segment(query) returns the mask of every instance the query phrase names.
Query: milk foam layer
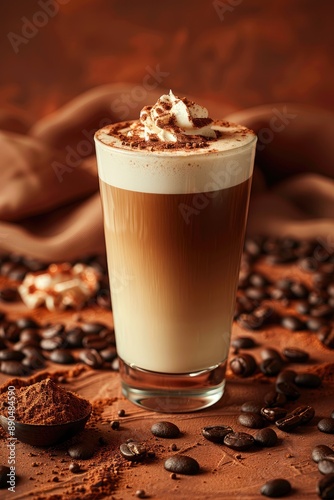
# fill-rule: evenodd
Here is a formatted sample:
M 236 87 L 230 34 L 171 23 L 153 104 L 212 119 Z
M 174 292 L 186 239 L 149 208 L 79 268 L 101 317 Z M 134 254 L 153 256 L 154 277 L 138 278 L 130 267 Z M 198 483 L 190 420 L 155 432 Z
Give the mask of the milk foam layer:
M 255 134 L 246 128 L 239 125 L 231 124 L 221 121 L 215 121 L 211 128 L 221 133 L 221 137 L 213 141 L 209 141 L 205 147 L 191 149 L 183 147 L 178 149 L 153 151 L 135 148 L 124 144 L 124 138 L 130 128 L 130 122 L 124 123 L 124 128 L 112 125 L 105 127 L 96 133 L 95 139 L 98 144 L 97 153 L 99 176 L 105 183 L 119 188 L 148 193 L 171 194 L 209 192 L 227 188 L 237 185 L 248 179 L 252 173 L 255 151 L 254 144 L 256 140 Z

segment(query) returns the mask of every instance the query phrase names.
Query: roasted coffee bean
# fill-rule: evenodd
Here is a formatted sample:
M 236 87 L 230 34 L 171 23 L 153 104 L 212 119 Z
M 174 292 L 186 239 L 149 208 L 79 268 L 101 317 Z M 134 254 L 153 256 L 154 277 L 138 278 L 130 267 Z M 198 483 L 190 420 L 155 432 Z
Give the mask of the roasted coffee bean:
M 253 314 L 255 317 L 261 320 L 263 325 L 265 324 L 272 323 L 276 322 L 278 320 L 278 316 L 276 312 L 271 306 L 265 305 L 260 305 L 260 306 L 255 309 L 254 308 Z
M 237 303 L 240 307 L 241 305 L 241 310 L 239 314 L 244 312 L 246 313 L 250 313 L 258 306 L 258 302 L 250 299 L 248 297 L 244 296 L 238 296 L 237 299 Z
M 318 338 L 322 344 L 326 347 L 330 349 L 334 349 L 334 328 L 329 326 L 321 329 L 318 333 Z
M 323 459 L 318 462 L 318 470 L 323 474 L 333 474 L 334 472 L 334 457 L 328 457 L 324 459 Z
M 104 362 L 104 361 L 99 352 L 94 349 L 86 349 L 81 352 L 80 351 L 79 357 L 80 361 L 81 361 L 87 365 L 95 369 L 101 368 Z
M 303 284 L 299 282 L 293 282 L 291 285 L 290 290 L 292 294 L 293 298 L 302 299 L 308 297 L 309 291 L 307 287 Z
M 259 364 L 260 371 L 267 376 L 276 376 L 281 370 L 283 366 L 283 363 L 281 359 L 277 358 L 268 358 L 264 360 Z
M 98 351 L 105 349 L 108 345 L 107 341 L 99 336 L 98 334 L 89 334 L 84 337 L 82 341 L 83 347 L 97 350 Z
M 263 300 L 268 297 L 268 293 L 266 292 L 265 288 L 261 287 L 250 286 L 246 288 L 244 294 L 245 292 L 246 297 L 260 301 Z
M 317 306 L 326 303 L 328 296 L 327 292 L 323 290 L 314 290 L 309 293 L 308 300 L 309 304 L 311 304 L 313 306 Z
M 262 274 L 258 273 L 253 273 L 249 275 L 249 283 L 255 287 L 264 287 L 266 286 L 270 283 L 268 279 Z
M 324 418 L 319 421 L 317 426 L 320 431 L 326 433 L 330 434 L 334 434 L 334 419 L 332 418 Z
M 285 479 L 281 478 L 277 478 L 268 481 L 262 486 L 260 490 L 261 494 L 268 497 L 275 498 L 282 497 L 288 495 L 291 491 L 291 485 L 289 481 Z
M 313 257 L 307 257 L 305 258 L 299 259 L 298 262 L 299 267 L 304 271 L 313 273 L 314 272 L 318 270 L 319 265 L 315 258 Z
M 197 461 L 191 457 L 184 455 L 175 455 L 170 457 L 165 461 L 164 466 L 167 471 L 180 474 L 189 475 L 194 475 L 199 473 L 200 467 Z
M 96 445 L 95 441 L 91 440 L 87 440 L 83 441 L 80 441 L 72 445 L 68 448 L 68 453 L 71 458 L 78 460 L 85 460 L 91 458 L 94 454 L 96 446 Z
M 254 357 L 249 354 L 243 353 L 233 358 L 230 362 L 230 367 L 233 373 L 238 376 L 243 377 L 247 377 L 251 375 L 256 371 L 257 365 Z
M 334 311 L 332 307 L 328 304 L 323 304 L 311 308 L 311 309 L 309 313 L 312 317 L 319 318 L 327 318 L 325 319 L 332 318 L 334 315 Z
M 117 357 L 117 352 L 115 347 L 111 346 L 104 349 L 99 352 L 104 361 L 111 362 Z
M 283 382 L 290 382 L 294 383 L 295 378 L 297 374 L 294 370 L 286 369 L 279 373 L 276 380 L 276 384 Z
M 23 353 L 19 351 L 12 349 L 7 348 L 7 349 L 0 350 L 0 362 L 2 361 L 11 360 L 20 361 L 25 357 Z
M 290 362 L 301 363 L 308 361 L 309 357 L 309 353 L 301 349 L 294 347 L 287 347 L 283 349 L 283 354 Z
M 23 330 L 28 329 L 32 329 L 36 330 L 36 329 L 40 328 L 40 326 L 33 318 L 29 317 L 22 317 L 18 319 L 15 322 L 18 327 Z
M 315 318 L 309 318 L 308 320 L 307 318 L 306 325 L 307 329 L 311 331 L 319 331 L 324 325 L 324 321 L 323 319 Z
M 69 465 L 69 469 L 72 473 L 77 474 L 75 473 L 80 473 L 82 470 L 80 464 L 76 462 L 71 462 Z
M 308 313 L 310 310 L 310 306 L 308 302 L 306 301 L 299 301 L 299 302 L 295 304 L 295 308 L 298 313 L 303 314 L 308 314 Z
M 50 353 L 49 358 L 52 361 L 56 363 L 63 364 L 71 364 L 75 362 L 76 361 L 73 355 L 68 350 L 62 349 L 56 349 Z
M 243 336 L 240 336 L 233 338 L 231 342 L 232 347 L 236 348 L 237 349 L 247 349 L 255 347 L 256 345 L 255 341 L 250 337 Z
M 315 414 L 315 412 L 314 408 L 308 405 L 304 405 L 306 406 L 300 406 L 291 411 L 287 416 L 289 415 L 294 416 L 298 416 L 300 419 L 300 424 L 305 424 L 312 420 Z
M 6 466 L 2 465 L 0 465 L 0 489 L 8 488 L 8 481 L 7 483 L 10 473 L 10 468 Z
M 265 426 L 265 422 L 260 414 L 254 413 L 246 412 L 248 413 L 241 413 L 238 417 L 238 421 L 241 425 L 245 427 L 257 429 L 261 429 Z
M 253 446 L 254 442 L 254 440 L 253 436 L 247 433 L 243 432 L 233 432 L 227 434 L 224 439 L 224 444 L 230 448 L 241 451 L 246 450 Z
M 288 315 L 281 318 L 281 325 L 285 328 L 292 331 L 297 331 L 305 329 L 305 323 L 301 320 L 295 316 Z
M 0 325 L 0 337 L 11 342 L 15 343 L 15 342 L 19 341 L 20 333 L 21 331 L 19 327 L 13 322 L 4 322 L 4 323 Z
M 323 499 L 334 499 L 334 474 L 328 474 L 318 482 L 317 488 L 317 492 L 320 498 Z
M 38 345 L 40 341 L 40 337 L 38 332 L 36 329 L 30 328 L 26 328 L 21 331 L 20 336 L 20 342 L 21 342 L 27 345 Z
M 76 327 L 66 331 L 66 340 L 69 346 L 74 348 L 78 348 L 82 347 L 82 341 L 84 337 L 84 333 L 80 327 Z
M 312 373 L 304 372 L 302 373 L 298 373 L 295 378 L 295 384 L 300 387 L 311 388 L 317 388 L 321 385 L 322 379 L 317 375 Z
M 40 348 L 46 351 L 51 351 L 57 349 L 59 349 L 65 347 L 66 343 L 65 339 L 62 336 L 58 335 L 51 338 L 42 338 L 40 342 Z
M 289 299 L 290 295 L 289 291 L 286 291 L 276 287 L 274 287 L 270 289 L 269 293 L 270 297 L 274 300 L 279 300 L 277 301 L 285 300 Z
M 326 288 L 333 280 L 333 275 L 322 272 L 315 272 L 313 276 L 313 287 L 317 289 L 319 288 L 322 289 Z
M 276 349 L 267 347 L 269 348 L 262 349 L 260 354 L 262 359 L 264 360 L 269 359 L 276 358 L 280 360 L 282 360 L 281 355 Z
M 312 460 L 317 463 L 321 460 L 322 460 L 329 457 L 334 458 L 334 451 L 333 449 L 326 445 L 317 445 L 312 451 Z
M 4 373 L 8 375 L 17 376 L 24 376 L 29 374 L 29 369 L 20 362 L 18 361 L 12 360 L 8 360 L 6 361 L 1 361 L 0 364 L 0 372 Z
M 166 421 L 159 421 L 161 422 L 157 422 L 152 425 L 151 430 L 152 434 L 156 436 L 156 437 L 165 438 L 169 438 L 169 439 L 178 437 L 180 435 L 180 431 L 178 427 L 174 424 L 170 422 Z
M 276 382 L 276 388 L 277 392 L 279 392 L 285 395 L 288 400 L 292 400 L 292 401 L 296 400 L 300 397 L 300 393 L 297 387 L 294 383 L 286 381 L 287 382 L 282 381 L 284 382 Z
M 39 357 L 34 355 L 30 355 L 26 357 L 22 360 L 22 364 L 27 368 L 30 370 L 37 370 L 41 369 L 45 367 L 45 361 Z
M 213 442 L 222 444 L 226 435 L 231 432 L 233 432 L 233 429 L 229 426 L 222 425 L 219 425 L 215 426 L 208 426 L 203 428 L 202 431 L 202 435 L 208 440 Z
M 254 239 L 248 238 L 246 238 L 244 245 L 244 249 L 245 253 L 251 256 L 256 257 L 260 255 L 261 253 L 261 241 L 258 241 Z
M 0 301 L 5 302 L 16 302 L 20 300 L 20 296 L 17 289 L 12 287 L 7 287 L 9 288 L 4 288 L 0 290 Z
M 98 322 L 89 322 L 81 324 L 81 327 L 85 334 L 97 334 L 102 330 L 106 328 L 106 325 Z
M 244 314 L 240 314 L 237 320 L 238 324 L 243 328 L 249 330 L 257 330 L 261 328 L 263 326 L 265 319 L 264 317 L 257 317 L 252 313 L 242 313 Z
M 54 324 L 46 326 L 40 329 L 40 336 L 44 339 L 50 339 L 60 335 L 64 332 L 65 328 L 64 324 L 60 323 L 54 323 Z
M 262 405 L 260 403 L 253 401 L 246 401 L 246 402 L 242 404 L 241 408 L 240 408 L 242 412 L 249 413 L 253 413 L 260 414 L 261 412 Z
M 274 390 L 272 390 L 265 394 L 264 398 L 264 402 L 267 407 L 280 407 L 286 404 L 287 400 L 286 396 L 282 393 L 280 393 Z
M 144 459 L 146 457 L 147 451 L 144 445 L 140 443 L 133 441 L 131 441 L 120 445 L 120 450 L 121 454 L 126 460 L 133 461 L 140 461 Z
M 273 429 L 269 428 L 263 428 L 265 429 L 260 429 L 255 435 L 254 437 L 255 443 L 261 446 L 267 447 L 271 447 L 276 445 L 278 440 L 276 432 Z
M 261 415 L 267 420 L 271 422 L 275 422 L 283 418 L 287 415 L 288 411 L 286 409 L 279 407 L 263 407 L 261 410 Z
M 106 328 L 102 330 L 101 330 L 98 335 L 102 338 L 110 345 L 115 346 L 116 344 L 115 335 L 115 331 L 112 329 Z

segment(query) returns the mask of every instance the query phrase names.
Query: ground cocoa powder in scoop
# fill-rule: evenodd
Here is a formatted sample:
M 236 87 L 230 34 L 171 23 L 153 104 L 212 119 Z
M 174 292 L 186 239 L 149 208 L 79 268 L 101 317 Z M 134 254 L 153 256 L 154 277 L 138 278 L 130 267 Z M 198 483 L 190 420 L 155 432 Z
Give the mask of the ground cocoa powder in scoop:
M 65 423 L 78 420 L 88 414 L 91 409 L 91 403 L 72 392 L 68 391 L 57 385 L 52 379 L 48 378 L 32 385 L 18 389 L 15 393 L 15 421 L 27 424 L 44 425 L 52 425 Z M 7 394 L 3 393 L 0 397 L 0 411 L 6 417 Z

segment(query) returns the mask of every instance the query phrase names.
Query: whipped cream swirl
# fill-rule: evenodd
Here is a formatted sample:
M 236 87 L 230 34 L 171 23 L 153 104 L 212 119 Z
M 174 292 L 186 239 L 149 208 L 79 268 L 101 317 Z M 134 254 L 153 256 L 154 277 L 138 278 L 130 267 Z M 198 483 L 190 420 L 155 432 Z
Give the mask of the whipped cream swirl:
M 140 121 L 141 135 L 146 141 L 153 140 L 158 140 L 166 142 L 177 142 L 185 136 L 200 136 L 209 139 L 216 139 L 216 134 L 211 125 L 214 121 L 209 117 L 207 109 L 186 98 L 180 98 L 175 96 L 171 90 L 168 95 L 162 95 L 153 106 L 147 106 L 143 108 L 140 114 Z

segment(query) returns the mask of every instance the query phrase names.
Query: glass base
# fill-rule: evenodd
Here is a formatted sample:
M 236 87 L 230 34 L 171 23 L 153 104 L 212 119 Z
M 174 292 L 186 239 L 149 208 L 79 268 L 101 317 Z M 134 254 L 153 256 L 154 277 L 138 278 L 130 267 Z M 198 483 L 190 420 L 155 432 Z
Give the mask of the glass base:
M 214 404 L 220 400 L 224 392 L 225 382 L 226 362 L 217 365 L 208 369 L 193 373 L 181 374 L 172 374 L 160 373 L 148 371 L 126 364 L 123 360 L 119 359 L 119 367 L 122 383 L 122 392 L 130 401 L 139 406 L 146 409 L 158 412 L 173 413 L 181 413 L 197 411 L 208 407 Z

